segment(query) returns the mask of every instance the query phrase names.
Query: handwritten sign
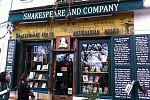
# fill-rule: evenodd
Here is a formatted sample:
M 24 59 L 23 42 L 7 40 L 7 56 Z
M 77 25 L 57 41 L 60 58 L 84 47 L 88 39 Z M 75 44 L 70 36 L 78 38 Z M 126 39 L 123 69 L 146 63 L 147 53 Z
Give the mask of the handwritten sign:
M 130 65 L 131 63 L 131 53 L 129 52 L 131 52 L 130 37 L 117 37 L 115 38 L 114 39 L 114 65 Z

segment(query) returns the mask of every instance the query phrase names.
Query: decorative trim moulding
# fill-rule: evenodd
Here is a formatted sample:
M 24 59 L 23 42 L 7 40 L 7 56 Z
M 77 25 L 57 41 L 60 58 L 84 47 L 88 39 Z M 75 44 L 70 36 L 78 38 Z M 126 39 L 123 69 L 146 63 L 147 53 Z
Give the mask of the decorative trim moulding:
M 35 21 L 23 22 L 18 23 L 20 24 L 26 24 L 39 23 L 44 23 L 49 21 L 47 20 L 43 20 L 39 21 Z

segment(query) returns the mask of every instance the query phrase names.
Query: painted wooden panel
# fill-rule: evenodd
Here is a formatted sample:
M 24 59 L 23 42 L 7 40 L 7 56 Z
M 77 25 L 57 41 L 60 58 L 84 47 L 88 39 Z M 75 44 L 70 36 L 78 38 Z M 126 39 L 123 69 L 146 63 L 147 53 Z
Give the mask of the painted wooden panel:
M 60 20 L 55 20 L 43 23 L 25 24 L 15 24 L 13 33 L 12 38 L 23 39 L 47 39 L 56 38 L 56 36 L 62 36 L 81 37 L 86 37 L 105 36 L 110 36 L 128 34 L 126 35 L 134 34 L 134 14 L 132 13 L 123 13 L 121 14 L 115 14 L 107 16 L 103 16 L 98 18 L 78 19 L 72 19 L 64 21 Z M 100 34 L 96 34 L 88 33 L 86 32 L 91 30 L 93 31 L 95 30 L 99 30 L 100 32 Z M 76 35 L 73 34 L 76 33 Z

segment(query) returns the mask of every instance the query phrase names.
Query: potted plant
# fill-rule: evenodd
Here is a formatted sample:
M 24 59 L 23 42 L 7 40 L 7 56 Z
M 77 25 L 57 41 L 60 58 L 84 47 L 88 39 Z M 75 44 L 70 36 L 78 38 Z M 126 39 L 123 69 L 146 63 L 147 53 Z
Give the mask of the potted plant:
M 98 87 L 93 87 L 92 85 L 88 86 L 84 86 L 86 91 L 87 92 L 83 92 L 85 99 L 82 100 L 97 100 L 98 98 L 99 91 L 98 93 L 97 90 L 98 89 L 94 89 Z

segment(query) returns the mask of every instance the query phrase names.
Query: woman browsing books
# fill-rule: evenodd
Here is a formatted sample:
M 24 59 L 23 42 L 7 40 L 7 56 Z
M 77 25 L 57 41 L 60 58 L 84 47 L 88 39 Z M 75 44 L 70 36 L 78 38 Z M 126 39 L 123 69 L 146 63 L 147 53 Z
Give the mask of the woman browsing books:
M 30 86 L 28 85 L 29 79 L 29 78 L 28 74 L 25 73 L 23 74 L 22 75 L 20 78 L 18 85 L 18 100 L 29 100 L 30 95 L 33 100 L 35 98 L 34 93 L 30 90 Z

